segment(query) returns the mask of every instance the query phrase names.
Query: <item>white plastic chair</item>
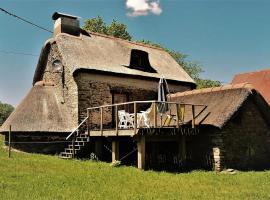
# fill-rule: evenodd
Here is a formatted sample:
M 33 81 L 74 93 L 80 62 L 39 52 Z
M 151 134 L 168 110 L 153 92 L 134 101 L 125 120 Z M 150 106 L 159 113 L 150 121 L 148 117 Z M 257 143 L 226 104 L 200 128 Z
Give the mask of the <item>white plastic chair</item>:
M 119 110 L 118 113 L 119 120 L 118 127 L 124 129 L 133 128 L 134 126 L 134 115 L 128 113 L 124 110 Z
M 149 114 L 150 114 L 152 110 L 152 106 L 145 111 L 140 111 L 141 113 L 141 120 L 145 121 L 144 122 L 144 125 L 148 128 L 150 128 L 150 119 Z

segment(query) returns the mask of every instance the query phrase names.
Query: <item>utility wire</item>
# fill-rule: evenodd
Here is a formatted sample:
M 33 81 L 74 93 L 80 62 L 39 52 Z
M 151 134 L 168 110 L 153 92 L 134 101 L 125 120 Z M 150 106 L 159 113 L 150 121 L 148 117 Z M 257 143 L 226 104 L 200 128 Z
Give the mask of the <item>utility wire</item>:
M 0 11 L 4 12 L 4 13 L 9 15 L 18 19 L 34 26 L 48 32 L 53 33 L 53 32 L 47 29 L 36 24 L 25 19 L 14 14 L 9 12 L 6 10 L 2 8 L 0 8 Z
M 21 55 L 30 56 L 38 57 L 40 55 L 28 53 L 17 52 L 11 51 L 0 50 L 0 53 L 9 54 Z

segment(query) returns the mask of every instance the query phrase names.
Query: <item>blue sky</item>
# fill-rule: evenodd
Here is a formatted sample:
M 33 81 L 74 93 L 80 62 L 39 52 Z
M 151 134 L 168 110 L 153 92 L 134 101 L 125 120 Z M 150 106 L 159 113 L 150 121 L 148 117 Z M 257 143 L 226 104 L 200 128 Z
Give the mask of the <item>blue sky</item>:
M 110 23 L 113 18 L 128 25 L 129 32 L 133 35 L 135 40 L 144 39 L 159 43 L 171 49 L 177 50 L 189 55 L 189 59 L 201 63 L 205 72 L 201 77 L 219 80 L 223 82 L 230 82 L 234 74 L 242 72 L 258 70 L 270 67 L 270 27 L 269 23 L 270 17 L 270 0 L 166 0 L 152 1 L 157 3 L 160 10 L 155 11 L 147 10 L 143 16 L 128 16 L 128 11 L 126 5 L 126 0 L 77 0 L 71 1 L 67 0 L 59 1 L 20 0 L 14 1 L 1 0 L 0 7 L 37 24 L 52 30 L 53 24 L 51 17 L 53 12 L 58 11 L 80 16 L 82 25 L 84 20 L 99 15 L 103 17 L 106 22 Z M 38 56 L 30 56 L 7 54 L 1 51 L 8 51 L 28 53 L 38 55 L 44 42 L 51 37 L 51 34 L 16 19 L 0 11 L 0 100 L 15 105 L 17 105 L 31 88 L 34 71 L 38 60 Z M 146 0 L 138 0 L 141 2 Z

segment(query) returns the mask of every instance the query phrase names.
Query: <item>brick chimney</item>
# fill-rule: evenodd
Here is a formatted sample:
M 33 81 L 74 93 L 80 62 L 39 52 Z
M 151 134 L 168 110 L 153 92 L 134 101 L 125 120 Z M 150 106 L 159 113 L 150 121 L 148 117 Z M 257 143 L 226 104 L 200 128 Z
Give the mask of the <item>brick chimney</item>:
M 54 19 L 54 36 L 55 36 L 60 33 L 67 33 L 72 35 L 79 36 L 80 34 L 80 26 L 79 17 L 66 14 L 57 12 L 55 12 L 52 16 L 53 21 Z

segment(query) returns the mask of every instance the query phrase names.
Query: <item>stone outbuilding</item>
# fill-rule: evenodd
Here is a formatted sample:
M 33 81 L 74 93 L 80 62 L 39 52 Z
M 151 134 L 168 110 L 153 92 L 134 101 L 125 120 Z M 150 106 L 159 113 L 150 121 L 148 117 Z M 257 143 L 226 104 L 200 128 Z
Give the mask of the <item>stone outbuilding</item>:
M 196 125 L 199 126 L 199 134 L 190 137 L 186 137 L 186 148 L 187 164 L 194 167 L 205 168 L 213 168 L 218 171 L 227 168 L 231 168 L 244 170 L 253 169 L 265 169 L 270 167 L 270 110 L 268 105 L 264 98 L 255 90 L 251 84 L 245 83 L 241 84 L 229 85 L 219 87 L 188 91 L 171 95 L 171 100 L 181 103 L 189 102 L 194 104 L 199 103 L 207 105 L 206 109 L 196 109 L 195 114 L 201 113 L 195 120 Z M 185 121 L 189 121 L 191 117 L 191 112 L 185 112 Z

